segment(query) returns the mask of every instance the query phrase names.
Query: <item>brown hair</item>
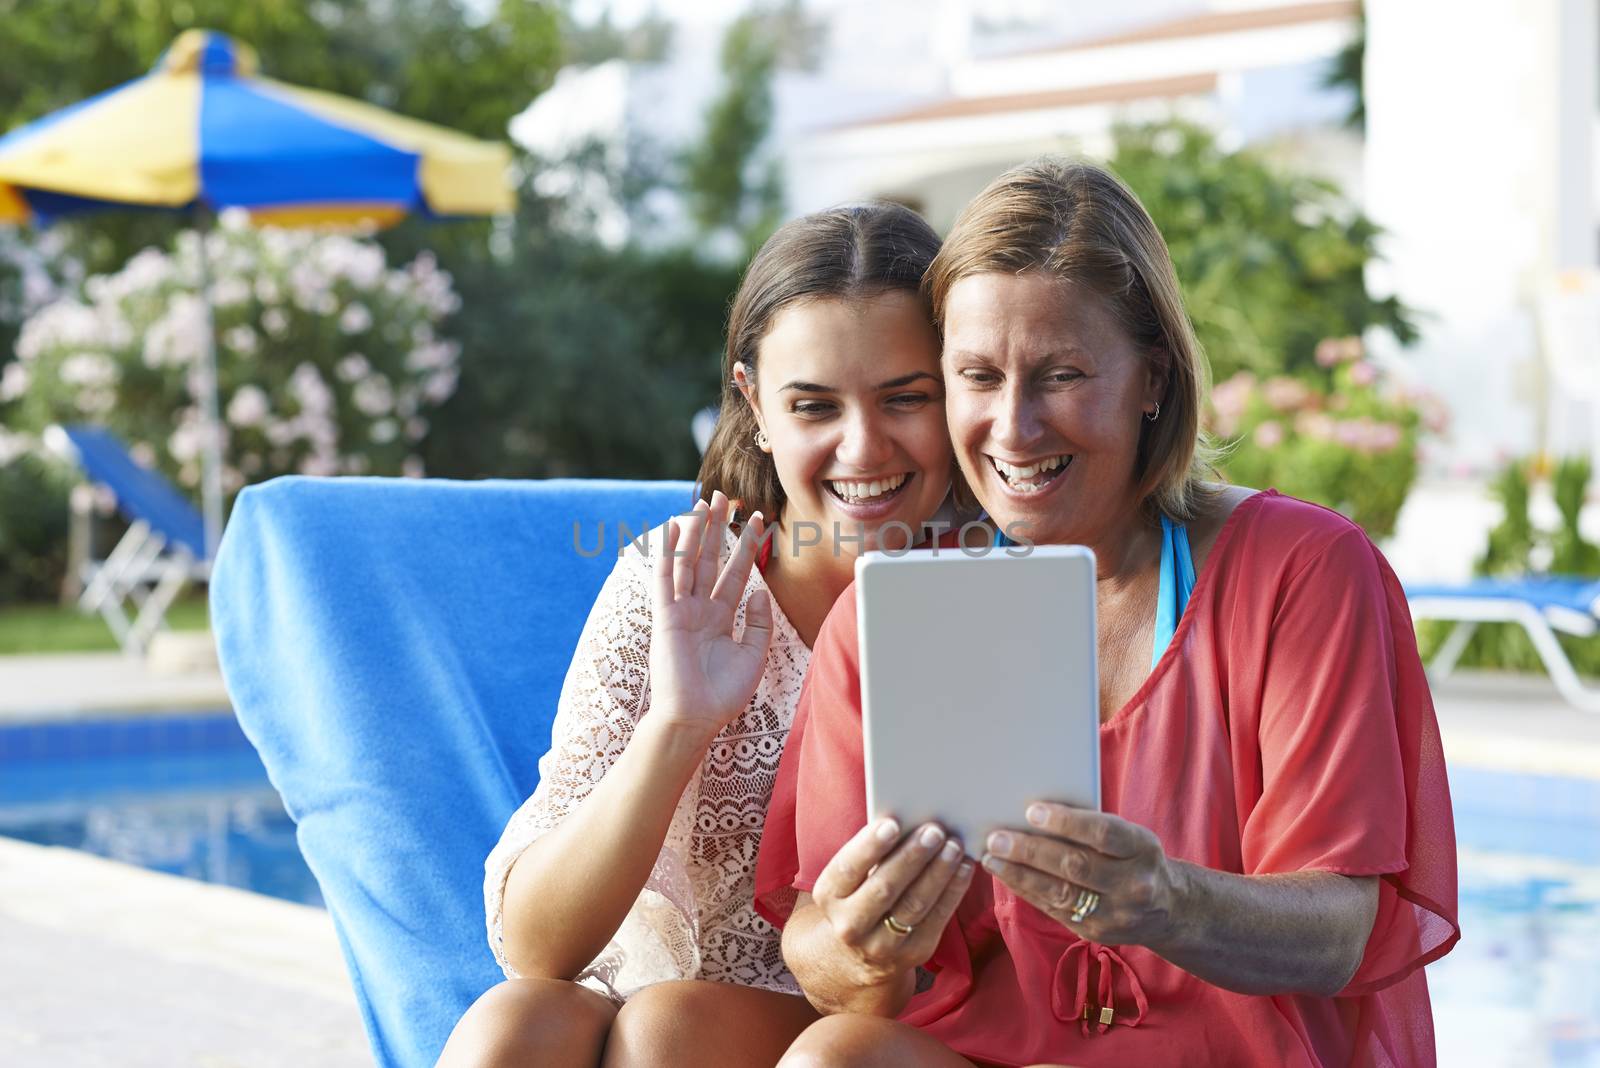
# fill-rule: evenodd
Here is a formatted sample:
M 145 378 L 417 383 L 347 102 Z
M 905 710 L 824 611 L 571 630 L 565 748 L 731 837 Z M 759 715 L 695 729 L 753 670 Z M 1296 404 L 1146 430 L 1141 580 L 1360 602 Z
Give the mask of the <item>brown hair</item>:
M 834 298 L 867 299 L 896 290 L 920 296 L 922 278 L 939 249 L 939 236 L 920 215 L 906 207 L 887 201 L 834 208 L 795 219 L 782 226 L 765 242 L 747 267 L 732 303 L 726 333 L 719 417 L 698 473 L 699 495 L 707 500 L 715 489 L 740 502 L 739 516 L 761 511 L 769 523 L 780 520 L 785 498 L 772 457 L 758 448 L 753 438 L 759 428 L 752 408 L 734 383 L 734 366 L 742 362 L 753 387 L 758 378 L 758 347 L 782 310 L 803 302 Z
M 1200 505 L 1214 493 L 1203 480 L 1212 474 L 1214 451 L 1201 436 L 1200 418 L 1208 368 L 1185 308 L 1167 247 L 1156 226 L 1134 193 L 1109 171 L 1090 162 L 1046 157 L 1018 166 L 995 179 L 963 210 L 926 276 L 924 286 L 940 329 L 951 286 L 962 278 L 981 273 L 1038 271 L 1086 288 L 1102 298 L 1135 343 L 1166 375 L 1157 421 L 1143 424 L 1136 470 L 1138 493 L 1143 507 L 1181 521 L 1193 521 Z

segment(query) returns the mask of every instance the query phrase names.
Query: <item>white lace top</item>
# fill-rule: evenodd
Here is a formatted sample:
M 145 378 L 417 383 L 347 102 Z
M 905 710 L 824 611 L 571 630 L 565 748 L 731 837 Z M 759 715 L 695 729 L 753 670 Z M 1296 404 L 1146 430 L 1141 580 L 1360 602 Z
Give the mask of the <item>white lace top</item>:
M 677 807 L 665 841 L 644 889 L 607 947 L 579 976 L 579 981 L 619 1001 L 650 984 L 672 979 L 700 978 L 792 993 L 800 990 L 782 961 L 779 932 L 753 911 L 753 879 L 760 838 L 780 758 L 811 653 L 772 598 L 774 627 L 765 670 L 747 710 L 717 736 Z M 653 556 L 629 545 L 604 585 L 584 627 L 559 699 L 550 748 L 539 762 L 540 781 L 534 793 L 512 817 L 485 865 L 485 897 L 489 942 L 506 976 L 518 976 L 504 955 L 502 928 L 504 888 L 513 863 L 531 843 L 572 813 L 623 752 L 650 703 L 648 670 Z M 766 585 L 753 567 L 734 621 L 740 634 L 750 594 Z M 659 549 L 663 532 L 657 527 L 648 544 Z

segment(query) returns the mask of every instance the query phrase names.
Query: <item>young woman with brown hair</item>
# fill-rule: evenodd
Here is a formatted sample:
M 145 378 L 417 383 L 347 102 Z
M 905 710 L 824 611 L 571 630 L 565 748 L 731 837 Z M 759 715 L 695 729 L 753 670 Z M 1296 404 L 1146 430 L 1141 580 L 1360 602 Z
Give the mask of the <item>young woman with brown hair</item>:
M 939 240 L 919 215 L 897 205 L 877 204 L 824 211 L 784 225 L 760 250 L 743 278 L 729 316 L 719 423 L 704 460 L 696 509 L 624 551 L 591 613 L 565 684 L 538 790 L 513 817 L 485 869 L 490 943 L 508 979 L 482 996 L 458 1024 L 441 1065 L 770 1064 L 816 1016 L 783 963 L 778 933 L 751 908 L 754 866 L 772 785 L 817 632 L 864 548 L 907 546 L 950 497 L 954 466 L 945 424 L 938 338 L 919 287 Z

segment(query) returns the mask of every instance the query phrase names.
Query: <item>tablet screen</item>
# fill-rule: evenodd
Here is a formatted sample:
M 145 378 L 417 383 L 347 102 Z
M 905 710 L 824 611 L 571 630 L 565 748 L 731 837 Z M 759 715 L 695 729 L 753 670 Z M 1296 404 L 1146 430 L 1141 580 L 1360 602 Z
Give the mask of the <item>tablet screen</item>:
M 1040 799 L 1099 808 L 1099 722 L 1095 619 L 1095 574 L 1093 553 L 1079 546 L 1035 546 L 1018 557 L 996 552 L 978 558 L 950 549 L 865 554 L 856 564 L 867 799 L 870 817 L 893 815 L 906 829 L 936 819 L 978 855 L 990 830 L 1024 826 L 1026 804 Z

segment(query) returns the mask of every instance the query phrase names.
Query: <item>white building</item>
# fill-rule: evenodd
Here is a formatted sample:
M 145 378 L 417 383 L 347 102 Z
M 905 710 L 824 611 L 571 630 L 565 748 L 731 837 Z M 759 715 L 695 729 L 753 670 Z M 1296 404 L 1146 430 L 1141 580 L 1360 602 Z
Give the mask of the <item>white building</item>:
M 1322 85 L 1327 66 L 1361 28 L 1356 0 L 1124 0 L 1118 6 L 1021 0 L 814 0 L 812 10 L 827 24 L 827 47 L 817 71 L 781 74 L 773 144 L 785 163 L 791 213 L 872 195 L 917 205 L 940 228 L 999 170 L 1045 151 L 1105 153 L 1112 123 L 1177 114 L 1209 124 L 1227 144 L 1251 144 L 1294 166 L 1330 176 L 1388 231 L 1371 284 L 1421 312 L 1422 340 L 1392 361 L 1443 395 L 1454 416 L 1452 437 L 1431 452 L 1433 472 L 1480 476 L 1510 455 L 1600 449 L 1600 281 L 1596 281 L 1597 233 L 1597 0 L 1488 0 L 1468 6 L 1440 0 L 1366 0 L 1365 137 L 1342 124 L 1350 97 Z M 641 133 L 682 143 L 692 140 L 719 80 L 716 56 L 722 25 L 681 23 L 672 60 L 655 68 L 604 67 L 564 78 L 519 121 L 518 136 L 552 146 L 579 116 L 619 146 Z
M 1340 122 L 1351 106 L 1347 95 L 1321 87 L 1328 65 L 1356 32 L 1358 5 L 1351 1 L 1225 7 L 1173 16 L 1174 4 L 1143 4 L 1147 17 L 1101 33 L 1061 35 L 1023 47 L 960 50 L 947 67 L 947 91 L 907 107 L 874 109 L 853 121 L 816 129 L 792 148 L 790 158 L 798 211 L 869 192 L 906 201 L 922 209 L 936 226 L 947 227 L 960 207 L 1000 170 L 1046 151 L 1106 154 L 1114 122 L 1180 115 L 1215 127 L 1228 144 L 1272 142 L 1295 162 L 1328 174 L 1348 189 L 1360 186 L 1360 139 Z

